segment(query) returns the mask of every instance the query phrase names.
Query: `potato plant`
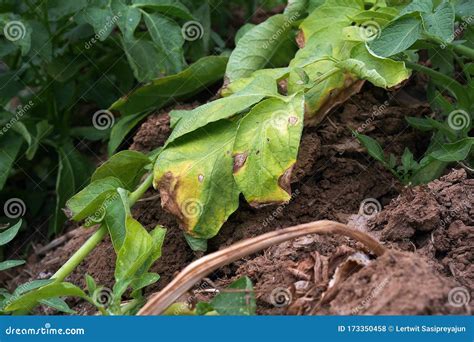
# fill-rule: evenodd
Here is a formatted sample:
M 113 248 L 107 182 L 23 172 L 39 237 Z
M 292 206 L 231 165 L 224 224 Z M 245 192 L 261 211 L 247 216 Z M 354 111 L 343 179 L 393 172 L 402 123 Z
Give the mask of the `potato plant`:
M 50 283 L 19 295 L 5 305 L 3 311 L 29 310 L 37 304 L 67 296 L 77 296 L 92 302 L 97 286 L 90 278 L 88 294 L 64 280 L 106 235 L 110 236 L 117 257 L 112 307 L 107 310 L 100 308 L 103 313 L 135 313 L 143 303 L 142 289 L 157 281 L 160 277 L 148 270 L 159 257 L 166 230 L 159 225 L 149 232 L 133 217 L 131 208 L 152 185 L 160 193 L 162 206 L 176 217 L 190 246 L 195 250 L 206 250 L 206 241 L 217 234 L 224 223 L 238 208 L 241 195 L 253 208 L 285 203 L 291 199 L 291 174 L 297 159 L 302 132 L 305 125 L 317 125 L 336 107 L 361 89 L 365 81 L 383 89 L 393 89 L 409 79 L 412 69 L 425 73 L 431 78 L 432 95 L 445 114 L 453 109 L 472 112 L 472 83 L 464 85 L 442 72 L 418 64 L 414 53 L 442 43 L 448 54 L 457 60 L 470 79 L 473 51 L 471 47 L 455 40 L 454 27 L 464 12 L 473 13 L 470 2 L 355 0 L 297 1 L 290 1 L 283 13 L 272 16 L 257 26 L 244 26 L 237 35 L 236 47 L 229 56 L 205 57 L 178 74 L 156 79 L 114 102 L 109 109 L 123 115 L 115 131 L 126 132 L 151 111 L 198 92 L 197 83 L 211 83 L 223 75 L 224 83 L 219 97 L 192 110 L 174 110 L 170 112 L 172 132 L 164 145 L 147 155 L 132 151 L 121 151 L 114 155 L 93 173 L 89 184 L 65 203 L 68 217 L 89 227 L 99 225 L 98 229 L 82 247 L 53 275 Z M 386 158 L 381 147 L 372 139 L 354 132 L 373 156 L 408 183 L 425 182 L 435 177 L 452 161 L 462 161 L 470 156 L 473 140 L 469 135 L 472 126 L 450 130 L 444 123 L 431 119 L 408 119 L 412 126 L 434 132 L 432 145 L 418 164 L 409 150 L 402 157 L 402 166 L 397 168 L 395 156 Z M 219 309 L 219 296 L 213 302 L 199 305 L 195 313 L 227 313 Z M 108 148 L 112 154 L 119 146 L 113 133 Z M 130 288 L 132 301 L 123 305 L 122 298 Z M 242 281 L 241 286 L 249 288 L 247 281 Z M 144 3 L 143 8 L 158 8 Z

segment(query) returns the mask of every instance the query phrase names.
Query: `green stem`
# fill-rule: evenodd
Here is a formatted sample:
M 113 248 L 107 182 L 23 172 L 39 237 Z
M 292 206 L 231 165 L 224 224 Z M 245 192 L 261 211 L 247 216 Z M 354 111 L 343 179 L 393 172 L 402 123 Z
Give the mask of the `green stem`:
M 74 269 L 87 257 L 96 246 L 100 243 L 107 234 L 107 227 L 102 224 L 98 230 L 71 256 L 71 258 L 50 278 L 62 283 L 67 276 L 71 274 Z M 153 180 L 153 173 L 150 173 L 143 182 L 134 192 L 130 193 L 129 198 L 129 202 L 131 207 L 139 200 L 152 184 Z
M 62 282 L 85 258 L 103 239 L 107 233 L 107 228 L 105 225 L 101 225 L 101 226 L 73 255 L 51 278 L 59 282 Z
M 454 51 L 472 60 L 474 60 L 474 49 L 473 49 L 461 44 L 455 44 L 450 43 L 446 44 Z
M 432 69 L 416 63 L 409 61 L 405 61 L 406 66 L 409 68 L 426 74 L 432 78 L 438 86 L 442 87 L 448 90 L 456 97 L 460 104 L 463 108 L 467 106 L 468 109 L 470 101 L 469 96 L 464 87 L 458 82 L 450 77 Z

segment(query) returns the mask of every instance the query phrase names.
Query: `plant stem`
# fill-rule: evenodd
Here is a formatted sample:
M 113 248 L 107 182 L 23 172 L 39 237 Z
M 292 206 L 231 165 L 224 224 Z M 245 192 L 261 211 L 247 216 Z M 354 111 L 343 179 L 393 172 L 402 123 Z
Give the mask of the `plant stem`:
M 454 51 L 472 60 L 474 60 L 474 49 L 472 49 L 464 45 L 460 44 L 455 44 L 449 43 L 448 46 Z
M 80 264 L 91 251 L 100 243 L 107 233 L 107 228 L 105 225 L 101 225 L 101 226 L 73 255 L 51 278 L 57 280 L 55 281 L 61 282 Z
M 107 233 L 107 227 L 102 224 L 100 228 L 74 253 L 71 257 L 51 278 L 59 282 L 63 281 L 91 252 L 103 239 Z M 153 180 L 153 173 L 150 173 L 143 182 L 134 192 L 130 193 L 129 198 L 130 208 L 139 200 L 152 184 Z

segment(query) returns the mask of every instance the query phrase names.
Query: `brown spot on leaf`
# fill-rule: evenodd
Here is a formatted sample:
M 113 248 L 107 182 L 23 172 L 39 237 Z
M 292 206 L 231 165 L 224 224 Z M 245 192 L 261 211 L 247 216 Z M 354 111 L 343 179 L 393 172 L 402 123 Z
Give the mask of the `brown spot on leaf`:
M 297 35 L 296 38 L 296 42 L 299 48 L 301 49 L 305 47 L 305 39 L 304 34 L 302 30 L 300 30 Z
M 248 152 L 244 152 L 246 153 L 240 153 L 235 155 L 234 157 L 234 161 L 233 172 L 236 173 L 242 168 L 246 161 L 247 160 Z
M 204 175 L 200 174 L 198 176 L 198 180 L 201 184 L 202 183 L 204 179 Z
M 288 121 L 290 125 L 294 125 L 298 122 L 298 118 L 294 116 L 290 116 L 288 119 Z

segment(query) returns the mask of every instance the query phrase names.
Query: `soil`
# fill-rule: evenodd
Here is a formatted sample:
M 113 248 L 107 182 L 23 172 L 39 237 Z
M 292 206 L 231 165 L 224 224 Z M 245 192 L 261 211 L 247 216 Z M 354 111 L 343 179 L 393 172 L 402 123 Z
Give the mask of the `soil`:
M 351 133 L 351 129 L 368 134 L 379 141 L 387 151 L 399 156 L 407 146 L 418 156 L 424 151 L 430 138 L 408 127 L 404 116 L 422 116 L 431 114 L 428 107 L 420 96 L 420 83 L 413 81 L 400 90 L 388 92 L 366 85 L 360 94 L 354 96 L 316 127 L 305 129 L 297 163 L 292 179 L 293 196 L 290 203 L 278 207 L 252 208 L 242 200 L 239 210 L 232 215 L 217 236 L 209 242 L 209 252 L 221 249 L 243 239 L 297 224 L 324 219 L 336 220 L 366 231 L 390 247 L 390 252 L 378 258 L 360 252 L 360 245 L 344 237 L 309 236 L 275 246 L 224 267 L 213 274 L 205 281 L 220 290 L 241 276 L 249 276 L 254 284 L 259 314 L 463 314 L 471 312 L 473 302 L 463 305 L 452 305 L 451 290 L 463 287 L 471 294 L 474 285 L 473 246 L 474 234 L 473 195 L 474 182 L 463 169 L 458 169 L 426 186 L 404 188 L 391 174 L 370 158 Z M 162 288 L 181 270 L 200 255 L 190 250 L 174 217 L 162 209 L 157 192 L 151 189 L 133 209 L 134 217 L 150 230 L 158 223 L 168 228 L 161 259 L 152 267 L 161 276 L 160 282 L 146 289 L 148 294 Z M 44 257 L 32 255 L 22 272 L 8 281 L 9 288 L 28 280 L 47 277 L 57 270 L 93 232 L 79 227 L 65 244 L 48 252 Z M 85 273 L 94 277 L 101 286 L 112 287 L 115 256 L 110 240 L 105 239 L 67 280 L 84 287 Z M 168 109 L 150 116 L 137 132 L 129 148 L 141 151 L 149 151 L 163 144 L 170 132 Z M 360 209 L 367 199 L 376 199 L 384 210 L 369 216 Z M 85 304 L 71 302 L 79 314 L 93 314 L 93 309 Z M 188 104 L 181 108 L 193 108 L 196 104 Z

